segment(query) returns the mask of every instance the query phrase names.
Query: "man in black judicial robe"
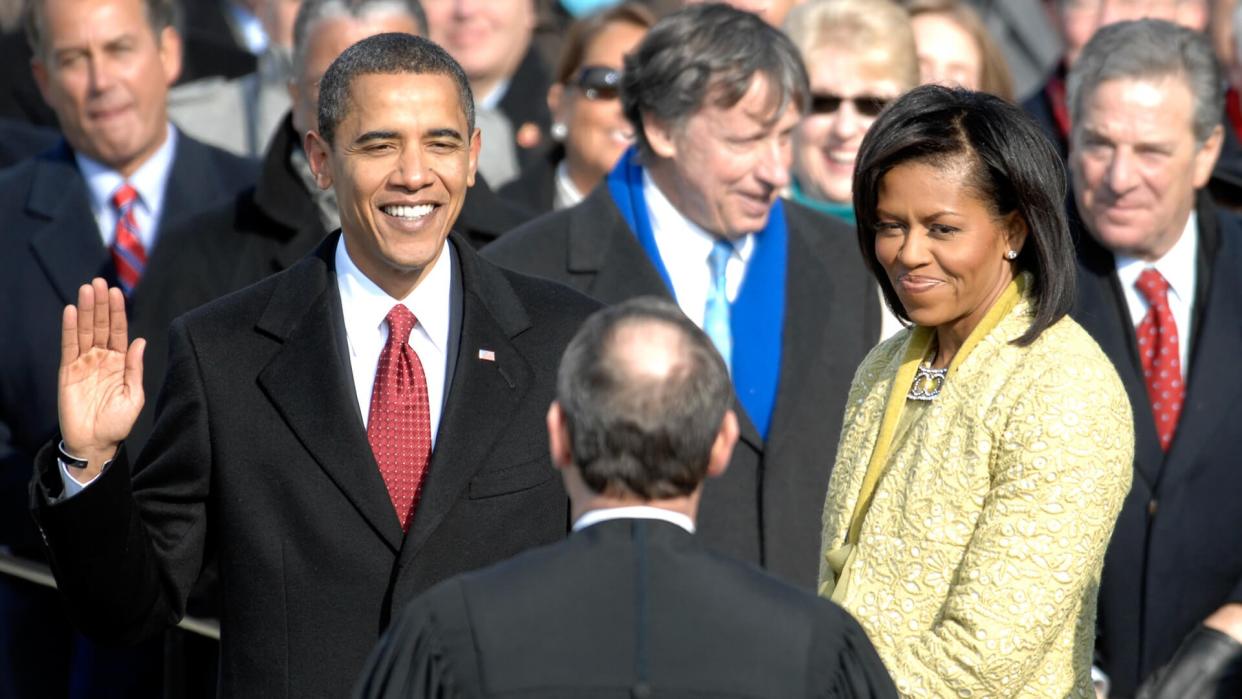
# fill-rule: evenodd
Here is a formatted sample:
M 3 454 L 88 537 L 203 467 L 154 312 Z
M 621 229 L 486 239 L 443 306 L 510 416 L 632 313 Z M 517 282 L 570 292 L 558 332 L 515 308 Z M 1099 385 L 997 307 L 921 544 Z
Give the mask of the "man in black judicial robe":
M 557 397 L 547 416 L 551 454 L 570 496 L 574 530 L 569 540 L 440 584 L 405 608 L 371 657 L 354 696 L 360 698 L 537 696 L 544 697 L 684 696 L 789 697 L 896 697 L 895 687 L 859 625 L 840 608 L 740 562 L 706 551 L 692 534 L 703 478 L 724 472 L 739 431 L 728 373 L 709 339 L 670 302 L 644 296 L 599 312 L 589 318 L 567 348 L 558 373 Z

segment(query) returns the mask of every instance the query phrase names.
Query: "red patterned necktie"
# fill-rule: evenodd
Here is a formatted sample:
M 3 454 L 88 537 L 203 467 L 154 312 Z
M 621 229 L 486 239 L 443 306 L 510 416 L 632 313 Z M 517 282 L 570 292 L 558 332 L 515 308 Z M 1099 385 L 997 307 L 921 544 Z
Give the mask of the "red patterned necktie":
M 386 317 L 389 328 L 388 339 L 380 355 L 370 403 L 367 430 L 368 439 L 403 530 L 408 531 L 420 494 L 431 452 L 430 410 L 427 385 L 420 358 L 407 341 L 417 319 L 403 304 L 396 304 Z
M 1137 329 L 1140 356 L 1161 447 L 1167 452 L 1173 438 L 1183 403 L 1184 387 L 1181 370 L 1177 329 L 1167 299 L 1169 284 L 1157 270 L 1149 267 L 1141 273 L 1135 286 L 1149 304 L 1148 312 Z
M 122 183 L 112 195 L 111 202 L 117 215 L 114 238 L 111 251 L 120 287 L 125 295 L 129 296 L 140 280 L 146 264 L 146 252 L 138 236 L 138 229 L 133 208 L 138 196 L 136 190 L 128 183 Z

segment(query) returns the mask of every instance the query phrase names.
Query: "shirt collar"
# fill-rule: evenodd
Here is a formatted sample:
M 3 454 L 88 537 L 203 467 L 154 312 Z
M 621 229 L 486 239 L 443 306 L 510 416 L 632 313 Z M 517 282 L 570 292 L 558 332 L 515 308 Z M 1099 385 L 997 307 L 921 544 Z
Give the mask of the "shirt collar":
M 506 94 L 510 85 L 511 77 L 498 81 L 494 87 L 485 95 L 480 96 L 476 100 L 476 107 L 479 109 L 494 110 L 498 109 L 499 104 Z
M 343 314 L 347 334 L 354 338 L 364 338 L 378 332 L 395 303 L 401 302 L 417 317 L 416 330 L 420 329 L 441 353 L 446 353 L 450 321 L 450 303 L 454 249 L 452 243 L 445 241 L 443 252 L 434 263 L 430 272 L 405 299 L 394 299 L 371 280 L 356 266 L 347 251 L 345 236 L 342 232 L 335 255 L 336 270 L 343 308 L 349 310 Z
M 1182 234 L 1172 248 L 1156 261 L 1150 262 L 1123 255 L 1116 255 L 1116 266 L 1118 277 L 1124 288 L 1131 288 L 1137 281 L 1143 270 L 1150 267 L 1156 269 L 1169 285 L 1170 292 L 1183 302 L 1193 298 L 1194 289 L 1198 242 L 1197 213 L 1192 210 Z
M 678 526 L 691 534 L 695 533 L 695 521 L 684 514 L 666 509 L 652 506 L 640 505 L 607 508 L 592 510 L 585 513 L 575 521 L 572 528 L 575 532 L 605 521 L 620 519 L 646 519 L 661 520 Z
M 138 194 L 138 200 L 149 212 L 154 213 L 161 210 L 166 187 L 177 145 L 178 131 L 168 123 L 165 141 L 135 172 L 128 180 L 115 170 L 76 151 L 74 155 L 77 165 L 87 184 L 93 210 L 97 212 L 112 208 L 111 199 L 117 188 L 127 181 L 134 187 Z
M 706 260 L 718 238 L 681 213 L 664 194 L 650 176 L 649 172 L 644 168 L 642 172 L 643 190 L 654 231 L 664 231 L 677 230 L 684 231 L 687 235 L 679 237 L 678 246 L 687 259 Z M 734 256 L 747 263 L 754 247 L 754 234 L 752 233 L 733 241 Z
M 555 175 L 557 208 L 569 208 L 581 202 L 584 197 L 574 183 L 568 172 L 567 159 L 562 159 L 556 168 Z

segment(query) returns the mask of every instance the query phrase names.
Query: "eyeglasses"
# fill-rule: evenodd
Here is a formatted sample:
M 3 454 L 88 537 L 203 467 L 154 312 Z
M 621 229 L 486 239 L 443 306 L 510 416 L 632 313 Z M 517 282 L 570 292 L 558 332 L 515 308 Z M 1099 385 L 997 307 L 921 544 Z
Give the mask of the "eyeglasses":
M 619 93 L 619 87 L 622 75 L 620 71 L 611 68 L 599 66 L 586 66 L 579 71 L 573 83 L 589 101 L 617 99 Z
M 865 96 L 843 97 L 839 95 L 824 93 L 812 94 L 811 105 L 811 113 L 823 115 L 833 114 L 838 111 L 843 102 L 849 101 L 853 103 L 856 110 L 863 116 L 876 117 L 892 99 L 872 96 Z

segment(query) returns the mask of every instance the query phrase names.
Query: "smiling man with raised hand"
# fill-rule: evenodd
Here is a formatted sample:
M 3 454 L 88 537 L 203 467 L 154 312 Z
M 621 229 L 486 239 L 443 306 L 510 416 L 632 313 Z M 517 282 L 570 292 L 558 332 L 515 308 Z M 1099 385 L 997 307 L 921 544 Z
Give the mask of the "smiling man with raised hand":
M 816 580 L 821 510 L 850 378 L 878 335 L 880 318 L 875 290 L 848 228 L 840 221 L 779 198 L 790 182 L 791 134 L 810 99 L 808 77 L 796 48 L 786 36 L 753 14 L 719 4 L 690 6 L 661 20 L 626 59 L 621 89 L 623 108 L 639 142 L 583 202 L 516 229 L 485 250 L 485 256 L 505 266 L 566 283 L 608 304 L 649 293 L 669 297 L 712 338 L 729 364 L 739 406 L 741 437 L 726 474 L 706 485 L 700 515 L 701 536 L 708 547 L 760 565 L 786 579 L 812 589 Z
M 452 228 L 474 173 L 479 144 L 470 89 L 460 68 L 438 45 L 406 34 L 380 34 L 353 45 L 331 65 L 320 85 L 318 127 L 305 142 L 318 186 L 335 188 L 343 230 L 287 271 L 194 311 L 173 324 L 168 374 L 152 438 L 131 469 L 122 442 L 143 402 L 138 364 L 143 341 L 126 346 L 122 298 L 99 280 L 81 289 L 77 306 L 66 309 L 60 395 L 63 441 L 41 451 L 31 499 L 72 617 L 99 636 L 135 638 L 178 620 L 190 585 L 206 557 L 214 555 L 221 569 L 221 694 L 226 697 L 343 696 L 394 609 L 439 580 L 564 537 L 568 515 L 565 497 L 550 465 L 542 417 L 553 394 L 557 359 L 571 335 L 596 304 L 564 287 L 503 271 L 478 258 Z

